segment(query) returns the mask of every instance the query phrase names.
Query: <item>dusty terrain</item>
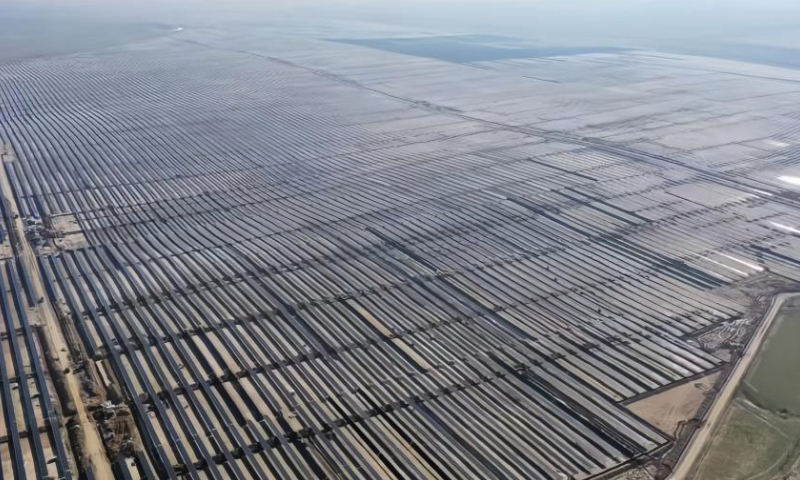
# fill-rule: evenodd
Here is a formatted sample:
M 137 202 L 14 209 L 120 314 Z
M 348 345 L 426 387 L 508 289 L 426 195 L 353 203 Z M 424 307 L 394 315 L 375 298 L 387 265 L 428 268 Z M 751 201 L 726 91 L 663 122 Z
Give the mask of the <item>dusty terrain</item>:
M 22 262 L 33 284 L 32 287 L 37 299 L 42 299 L 34 309 L 33 322 L 38 322 L 43 328 L 52 347 L 52 353 L 57 357 L 56 364 L 64 373 L 63 377 L 69 393 L 69 401 L 74 403 L 77 416 L 77 422 L 81 430 L 80 436 L 82 440 L 81 450 L 98 478 L 113 478 L 111 466 L 101 439 L 94 423 L 91 419 L 84 404 L 80 380 L 74 371 L 74 366 L 69 356 L 69 348 L 56 315 L 46 297 L 45 290 L 37 263 L 35 251 L 28 241 L 24 221 L 17 207 L 16 201 L 7 175 L 4 170 L 0 175 L 0 185 L 9 217 L 13 220 L 19 241 L 16 245 L 16 260 Z
M 666 433 L 675 436 L 678 426 L 694 417 L 698 409 L 707 396 L 714 393 L 713 388 L 719 377 L 719 373 L 715 373 L 686 383 L 633 403 L 628 404 L 628 408 L 634 413 Z
M 727 379 L 725 385 L 705 419 L 703 426 L 696 432 L 691 442 L 684 452 L 671 477 L 676 480 L 693 479 L 708 448 L 713 448 L 714 443 L 724 437 L 720 429 L 725 426 L 726 422 L 735 416 L 742 417 L 744 422 L 764 423 L 763 419 L 759 420 L 758 416 L 748 416 L 744 413 L 748 409 L 747 401 L 740 405 L 731 403 L 739 392 L 744 378 L 753 364 L 760 356 L 762 344 L 767 337 L 773 322 L 778 316 L 784 303 L 794 298 L 793 294 L 783 294 L 776 296 L 769 311 L 750 340 L 745 351 L 733 371 Z M 768 448 L 769 442 L 765 439 L 757 440 L 749 439 L 743 443 L 734 441 L 724 450 L 732 450 L 734 446 L 748 450 L 752 453 L 755 446 Z M 768 456 L 766 451 L 753 457 L 754 461 L 760 461 L 763 457 Z M 732 460 L 725 463 L 732 466 Z

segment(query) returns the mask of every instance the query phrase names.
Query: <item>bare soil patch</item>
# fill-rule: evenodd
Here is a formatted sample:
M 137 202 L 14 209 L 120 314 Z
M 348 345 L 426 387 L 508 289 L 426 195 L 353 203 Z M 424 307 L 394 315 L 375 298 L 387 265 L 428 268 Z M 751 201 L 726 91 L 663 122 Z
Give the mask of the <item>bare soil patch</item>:
M 719 376 L 718 372 L 681 385 L 633 403 L 627 406 L 632 412 L 666 433 L 674 435 L 680 424 L 693 418 L 706 397 L 710 394 Z

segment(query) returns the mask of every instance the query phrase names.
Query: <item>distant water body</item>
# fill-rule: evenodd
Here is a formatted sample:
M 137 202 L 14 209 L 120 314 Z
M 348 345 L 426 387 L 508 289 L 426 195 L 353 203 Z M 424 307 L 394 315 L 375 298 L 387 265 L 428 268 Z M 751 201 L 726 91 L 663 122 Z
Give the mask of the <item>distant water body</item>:
M 457 35 L 452 36 L 401 37 L 395 38 L 349 38 L 329 39 L 333 41 L 357 45 L 398 53 L 458 63 L 465 63 L 525 58 L 548 57 L 574 55 L 593 53 L 611 53 L 624 51 L 624 48 L 595 46 L 571 46 L 541 45 L 525 40 L 515 38 L 491 35 Z

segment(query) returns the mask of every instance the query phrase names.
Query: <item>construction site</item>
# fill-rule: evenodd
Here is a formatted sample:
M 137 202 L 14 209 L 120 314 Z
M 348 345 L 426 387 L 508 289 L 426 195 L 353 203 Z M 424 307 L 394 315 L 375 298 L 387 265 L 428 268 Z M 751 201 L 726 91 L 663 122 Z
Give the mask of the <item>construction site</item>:
M 56 56 L 0 65 L 0 119 L 2 207 L 0 359 L 0 479 L 107 480 L 351 480 L 560 480 L 669 477 L 730 375 L 777 293 L 800 290 L 800 71 L 647 51 L 522 50 L 524 57 L 451 60 L 417 52 L 422 40 L 329 39 L 325 32 L 288 33 L 280 28 L 254 28 L 244 31 L 191 29 L 95 52 Z

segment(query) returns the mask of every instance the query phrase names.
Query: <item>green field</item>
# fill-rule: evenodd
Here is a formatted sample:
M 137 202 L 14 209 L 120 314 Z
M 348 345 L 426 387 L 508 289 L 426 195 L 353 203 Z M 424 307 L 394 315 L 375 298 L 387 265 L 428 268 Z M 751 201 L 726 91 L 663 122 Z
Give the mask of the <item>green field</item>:
M 741 392 L 749 399 L 763 408 L 778 412 L 784 409 L 793 415 L 800 416 L 800 309 L 795 308 L 785 309 L 780 313 L 778 328 L 767 340 L 762 352 L 749 373 Z
M 800 309 L 795 301 L 782 309 L 758 357 L 748 372 L 719 429 L 702 458 L 694 479 L 699 480 L 775 480 L 785 478 L 792 472 L 797 472 L 800 455 Z

